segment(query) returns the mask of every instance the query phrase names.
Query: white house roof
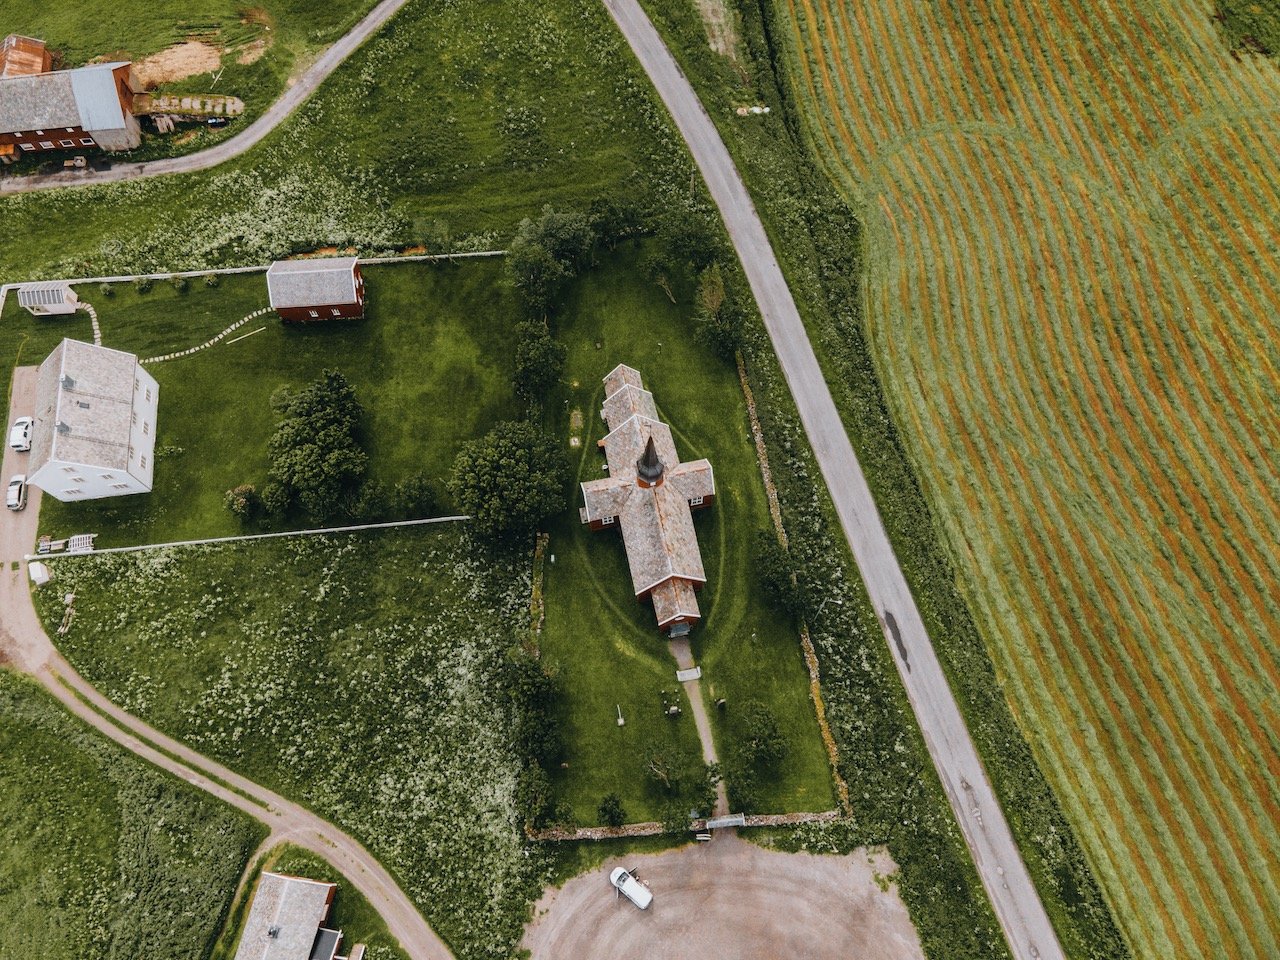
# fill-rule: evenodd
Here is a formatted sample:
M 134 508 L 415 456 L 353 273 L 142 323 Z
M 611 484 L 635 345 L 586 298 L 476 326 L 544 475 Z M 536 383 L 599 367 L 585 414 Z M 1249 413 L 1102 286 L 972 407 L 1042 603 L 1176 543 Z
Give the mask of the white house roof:
M 0 133 L 9 133 L 42 130 L 55 134 L 60 128 L 81 127 L 87 131 L 123 129 L 126 124 L 112 71 L 128 62 L 115 62 L 88 66 L 76 69 L 0 79 Z
M 59 305 L 67 301 L 71 289 L 68 284 L 62 281 L 43 281 L 23 285 L 18 288 L 18 302 L 21 307 Z M 74 293 L 70 298 L 75 300 Z
M 36 428 L 34 432 L 29 471 L 33 473 L 51 460 L 83 464 L 104 469 L 127 470 L 138 362 L 135 355 L 65 338 L 40 366 L 37 381 Z
M 328 912 L 335 884 L 268 872 L 261 875 L 235 960 L 310 960 L 313 945 L 317 945 L 318 934 Z
M 353 304 L 358 300 L 355 273 L 357 257 L 317 258 L 273 262 L 267 273 L 267 279 L 270 304 L 274 308 L 304 307 Z

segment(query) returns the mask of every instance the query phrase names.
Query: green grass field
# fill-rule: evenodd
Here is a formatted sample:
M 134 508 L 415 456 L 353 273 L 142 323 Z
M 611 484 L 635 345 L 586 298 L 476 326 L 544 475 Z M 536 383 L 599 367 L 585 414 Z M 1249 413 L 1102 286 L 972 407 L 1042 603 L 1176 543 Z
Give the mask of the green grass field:
M 741 389 L 734 368 L 691 340 L 688 298 L 674 306 L 657 286 L 643 279 L 634 255 L 611 256 L 586 277 L 556 323 L 556 334 L 569 349 L 564 407 L 555 418 L 568 441 L 569 412 L 581 412 L 585 428 L 580 449 L 571 451 L 580 480 L 598 478 L 603 457 L 595 445 L 606 429 L 599 417 L 605 373 L 622 361 L 637 368 L 671 426 L 683 459 L 711 458 L 716 475 L 717 499 L 712 508 L 694 516 L 709 582 L 698 598 L 704 619 L 694 636 L 694 654 L 704 671 L 704 694 L 729 700 L 729 711 L 751 699 L 761 700 L 776 714 L 790 749 L 780 776 L 761 787 L 762 811 L 828 810 L 834 805 L 828 763 L 819 735 L 795 627 L 763 603 L 750 566 L 755 533 L 771 526 Z M 599 799 L 612 790 L 622 794 L 631 821 L 658 817 L 660 796 L 646 786 L 642 748 L 649 736 L 671 735 L 696 758 L 699 752 L 691 715 L 672 720 L 661 715 L 662 691 L 676 692 L 675 666 L 649 607 L 634 600 L 623 545 L 615 532 L 590 532 L 573 513 L 553 525 L 549 549 L 557 561 L 546 566 L 547 625 L 541 644 L 547 660 L 558 665 L 570 691 L 565 718 L 570 766 L 557 779 L 581 822 L 593 824 Z M 713 710 L 720 758 L 729 747 L 729 730 Z M 616 726 L 616 707 L 621 705 L 627 726 Z
M 514 411 L 510 381 L 514 352 L 509 336 L 515 313 L 508 288 L 501 283 L 501 260 L 370 266 L 365 272 L 369 300 L 366 320 L 287 326 L 271 312 L 241 328 L 230 340 L 196 354 L 148 365 L 161 390 L 153 492 L 134 497 L 66 505 L 45 497 L 41 520 L 42 532 L 96 531 L 100 546 L 165 542 L 250 532 L 223 504 L 224 492 L 243 482 L 263 483 L 268 467 L 267 443 L 277 423 L 269 398 L 280 386 L 300 387 L 331 367 L 346 373 L 366 410 L 364 433 L 371 458 L 370 475 L 391 485 L 420 471 L 443 483 L 459 446 Z M 262 274 L 228 275 L 213 289 L 197 279 L 181 294 L 165 281 L 140 295 L 131 284 L 116 285 L 108 298 L 93 284 L 79 290 L 98 310 L 104 345 L 150 357 L 196 345 L 268 303 Z M 89 323 L 82 312 L 69 321 L 30 318 L 11 297 L 0 323 L 0 346 L 15 353 L 22 342 L 23 362 L 39 362 L 64 334 L 87 339 Z
M 600 197 L 642 205 L 688 193 L 689 164 L 602 8 L 591 0 L 434 3 L 415 0 L 343 65 L 326 85 L 264 144 L 214 171 L 103 187 L 4 197 L 0 205 L 8 230 L 25 242 L 0 249 L 0 279 L 97 275 L 259 263 L 291 251 L 353 244 L 368 254 L 425 242 L 434 250 L 502 246 L 520 219 L 547 204 L 583 206 Z
M 264 870 L 326 882 L 337 882 L 338 888 L 323 926 L 343 932 L 342 949 L 347 954 L 357 942 L 367 946 L 366 960 L 408 960 L 408 956 L 387 929 L 385 922 L 362 894 L 326 860 L 307 850 L 286 842 L 272 848 L 254 864 L 250 881 L 236 905 L 210 960 L 232 960 L 247 917 L 258 878 Z
M 309 807 L 357 837 L 382 861 L 460 958 L 503 955 L 520 935 L 527 905 L 541 891 L 542 859 L 524 840 L 514 794 L 521 761 L 511 748 L 513 721 L 501 680 L 503 661 L 527 615 L 531 587 L 527 552 L 499 553 L 469 540 L 462 525 L 335 537 L 311 537 L 52 561 L 56 588 L 37 593 L 37 606 L 50 630 L 61 617 L 63 592 L 76 593 L 75 623 L 58 645 L 79 672 L 118 704 L 209 756 Z
M 0 959 L 81 960 L 86 957 L 144 956 L 158 960 L 188 960 L 207 956 L 247 860 L 266 832 L 258 823 L 153 768 L 83 726 L 30 681 L 0 669 L 0 903 Z
M 1271 957 L 1280 950 L 1280 820 L 1280 750 L 1272 729 L 1280 713 L 1280 666 L 1276 662 L 1279 502 L 1275 319 L 1280 302 L 1280 181 L 1269 158 L 1280 144 L 1280 69 L 1265 57 L 1231 49 L 1208 4 L 1087 4 L 1062 0 L 1035 12 L 1016 4 L 996 5 L 978 17 L 956 8 L 894 3 L 865 7 L 837 0 L 790 0 L 779 6 L 779 42 L 808 140 L 833 181 L 865 219 L 865 329 L 893 414 L 1012 707 L 1061 801 L 1133 952 L 1139 956 Z
M 176 0 L 120 0 L 111 4 L 110 16 L 94 5 L 73 0 L 8 0 L 2 30 L 42 39 L 61 56 L 64 69 L 93 61 L 120 60 L 140 61 L 175 44 L 197 39 L 222 53 L 216 80 L 207 72 L 162 84 L 156 89 L 178 93 L 234 95 L 245 101 L 245 114 L 225 130 L 193 130 L 194 135 L 147 138 L 139 149 L 126 156 L 129 160 L 174 155 L 206 147 L 242 129 L 278 97 L 290 76 L 298 72 L 326 46 L 346 33 L 377 0 L 345 0 L 319 5 L 300 0 L 265 0 L 252 7 L 226 0 L 212 0 L 196 7 Z

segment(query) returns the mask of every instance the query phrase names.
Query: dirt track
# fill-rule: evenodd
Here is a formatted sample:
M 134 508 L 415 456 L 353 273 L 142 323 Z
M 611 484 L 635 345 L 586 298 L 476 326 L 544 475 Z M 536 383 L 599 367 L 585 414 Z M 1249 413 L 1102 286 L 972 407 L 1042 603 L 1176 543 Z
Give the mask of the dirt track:
M 538 903 L 522 944 L 536 960 L 655 957 L 665 960 L 743 960 L 747 958 L 801 958 L 811 960 L 924 960 L 920 942 L 894 886 L 882 893 L 874 876 L 890 874 L 896 868 L 887 854 L 861 851 L 844 857 L 773 853 L 725 832 L 712 841 L 658 854 L 611 860 L 545 895 Z M 622 865 L 635 870 L 654 892 L 652 907 L 643 912 L 615 896 L 606 879 L 611 868 Z

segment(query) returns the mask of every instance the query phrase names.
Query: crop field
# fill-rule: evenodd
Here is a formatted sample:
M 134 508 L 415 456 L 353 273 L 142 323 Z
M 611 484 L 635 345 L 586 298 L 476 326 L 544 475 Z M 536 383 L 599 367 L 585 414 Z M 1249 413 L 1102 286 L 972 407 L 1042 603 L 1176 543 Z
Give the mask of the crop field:
M 147 957 L 156 960 L 194 960 L 208 955 L 247 860 L 268 831 L 258 823 L 129 754 L 66 713 L 62 707 L 32 681 L 0 669 L 0 878 L 0 959 L 39 957 L 49 960 L 80 960 L 87 957 Z
M 1280 313 L 1280 70 L 1264 57 L 1230 49 L 1206 3 L 991 5 L 789 0 L 778 8 L 806 132 L 830 175 L 863 216 L 867 324 L 882 380 L 1016 714 L 1079 836 L 1131 947 L 1138 956 L 1269 957 L 1280 951 L 1280 660 L 1277 656 L 1280 507 L 1277 317 Z

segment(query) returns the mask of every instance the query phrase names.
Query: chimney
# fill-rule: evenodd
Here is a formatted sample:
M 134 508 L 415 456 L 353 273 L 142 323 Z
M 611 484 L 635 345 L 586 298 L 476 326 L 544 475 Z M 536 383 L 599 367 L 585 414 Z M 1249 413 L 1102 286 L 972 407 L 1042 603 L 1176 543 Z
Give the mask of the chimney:
M 664 466 L 658 457 L 652 435 L 650 436 L 643 454 L 639 459 L 636 467 L 638 483 L 640 487 L 651 487 L 660 485 L 663 479 Z

